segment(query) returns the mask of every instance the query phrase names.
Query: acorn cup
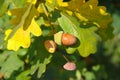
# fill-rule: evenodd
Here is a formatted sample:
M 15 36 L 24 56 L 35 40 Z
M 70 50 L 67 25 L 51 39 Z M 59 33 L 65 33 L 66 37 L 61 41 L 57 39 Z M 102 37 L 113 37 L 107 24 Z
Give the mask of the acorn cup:
M 56 51 L 56 47 L 57 47 L 55 42 L 52 40 L 46 40 L 44 43 L 44 45 L 46 49 L 49 53 L 54 53 Z
M 60 31 L 54 35 L 54 41 L 59 45 L 71 46 L 75 44 L 76 44 L 77 40 L 77 39 L 74 35 L 67 33 L 62 32 L 64 31 Z

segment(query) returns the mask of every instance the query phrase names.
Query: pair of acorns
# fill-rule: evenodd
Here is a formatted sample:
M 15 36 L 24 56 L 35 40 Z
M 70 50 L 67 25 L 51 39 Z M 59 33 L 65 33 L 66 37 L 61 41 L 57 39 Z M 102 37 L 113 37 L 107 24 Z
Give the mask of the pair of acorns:
M 71 46 L 75 44 L 77 41 L 76 37 L 74 35 L 67 33 L 65 33 L 62 31 L 59 32 L 54 35 L 54 41 L 52 40 L 46 40 L 44 43 L 44 45 L 46 49 L 49 53 L 54 53 L 56 51 L 57 45 L 55 44 L 67 46 Z

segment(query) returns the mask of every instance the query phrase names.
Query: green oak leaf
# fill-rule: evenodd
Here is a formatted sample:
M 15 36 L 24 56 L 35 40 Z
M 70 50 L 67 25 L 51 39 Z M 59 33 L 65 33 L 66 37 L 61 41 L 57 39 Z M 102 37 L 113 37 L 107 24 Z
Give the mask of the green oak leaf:
M 42 75 L 46 70 L 47 65 L 51 62 L 52 55 L 46 50 L 44 46 L 44 42 L 46 39 L 47 38 L 40 36 L 42 37 L 35 38 L 34 42 L 32 43 L 28 51 L 29 58 L 28 61 L 29 61 L 31 65 L 30 72 L 31 75 L 36 75 L 38 79 L 39 78 L 42 76 Z
M 17 69 L 23 68 L 24 63 L 22 63 L 24 62 L 20 60 L 16 53 L 12 52 L 11 51 L 11 55 L 10 53 L 9 55 L 5 62 L 1 65 L 0 66 L 1 66 L 0 73 L 4 74 L 4 78 L 10 78 L 10 77 L 14 71 L 19 70 Z M 9 51 L 8 52 L 9 54 Z
M 16 77 L 16 80 L 31 80 L 30 71 L 31 70 L 26 70 L 22 72 Z
M 65 13 L 61 13 L 61 18 L 58 19 L 58 21 L 61 27 L 64 31 L 69 33 L 72 34 L 77 37 L 80 42 L 79 46 L 78 47 L 74 47 L 75 50 L 76 48 L 79 52 L 81 56 L 86 57 L 91 54 L 95 53 L 96 52 L 96 48 L 98 39 L 96 38 L 98 38 L 97 34 L 95 34 L 96 29 L 97 31 L 97 27 L 93 26 L 87 28 L 83 28 L 80 26 L 80 22 L 78 22 L 76 18 L 73 17 L 68 15 Z
M 45 58 L 43 63 L 40 63 L 38 60 L 36 64 L 32 65 L 30 72 L 31 75 L 32 73 L 32 75 L 38 70 L 37 76 L 39 79 L 46 70 L 46 65 L 49 64 L 52 56 L 51 55 L 47 58 Z
M 8 57 L 10 53 L 11 54 L 13 52 L 7 51 L 2 52 L 4 53 L 0 53 L 0 68 L 2 65 Z M 9 54 L 8 55 L 8 53 L 9 53 Z
M 49 58 L 45 58 L 43 63 L 40 63 L 37 76 L 39 79 L 46 70 L 46 65 L 49 64 L 52 56 L 47 57 Z

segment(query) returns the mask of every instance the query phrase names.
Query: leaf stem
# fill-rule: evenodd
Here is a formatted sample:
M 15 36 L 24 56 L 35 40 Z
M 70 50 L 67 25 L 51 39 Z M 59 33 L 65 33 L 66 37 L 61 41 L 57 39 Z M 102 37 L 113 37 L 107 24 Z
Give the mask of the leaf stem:
M 61 50 L 57 49 L 57 50 L 67 62 L 70 62 L 70 60 L 63 54 Z
M 50 16 L 50 14 L 44 2 L 43 1 L 42 6 L 46 16 L 49 18 Z
M 68 62 L 70 62 L 67 57 L 63 54 L 62 53 L 63 58 Z

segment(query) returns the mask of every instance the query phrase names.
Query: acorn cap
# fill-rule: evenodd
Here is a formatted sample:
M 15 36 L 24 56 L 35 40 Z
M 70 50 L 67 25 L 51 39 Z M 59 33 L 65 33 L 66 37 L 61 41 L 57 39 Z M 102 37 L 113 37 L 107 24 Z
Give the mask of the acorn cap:
M 62 39 L 63 31 L 59 31 L 58 33 L 54 34 L 54 40 L 56 44 L 61 45 L 62 45 Z
M 54 53 L 56 50 L 56 43 L 54 41 L 50 40 L 46 40 L 44 43 L 44 45 L 46 49 L 49 53 Z

